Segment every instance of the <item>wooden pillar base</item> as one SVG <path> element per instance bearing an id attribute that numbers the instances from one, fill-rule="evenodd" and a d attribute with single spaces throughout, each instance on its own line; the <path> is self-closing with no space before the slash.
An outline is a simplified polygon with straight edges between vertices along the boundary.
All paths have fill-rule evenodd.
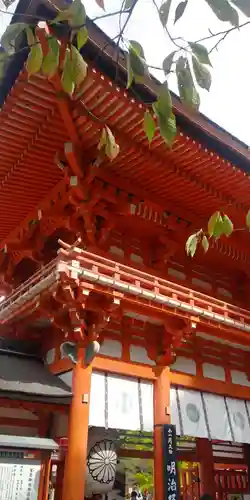
<path id="1" fill-rule="evenodd" d="M 214 476 L 214 467 L 212 447 L 212 443 L 207 439 L 197 439 L 196 445 L 197 447 L 197 455 L 200 466 L 200 491 L 201 495 L 206 493 L 212 496 L 214 499 L 216 495 L 216 486 Z"/>
<path id="2" fill-rule="evenodd" d="M 68 437 L 68 450 L 66 458 L 62 500 L 84 500 L 84 493 L 86 469 L 88 434 L 89 406 L 90 400 L 91 376 L 92 370 L 91 366 L 84 367 L 84 349 L 79 349 L 78 361 L 74 369 L 73 376 L 73 397 L 70 410 Z"/>
<path id="3" fill-rule="evenodd" d="M 170 386 L 169 367 L 164 368 L 160 368 L 156 372 L 157 378 L 154 384 L 154 498 L 158 500 L 164 500 L 165 496 L 164 483 L 164 474 L 163 435 L 163 425 L 170 423 Z"/>

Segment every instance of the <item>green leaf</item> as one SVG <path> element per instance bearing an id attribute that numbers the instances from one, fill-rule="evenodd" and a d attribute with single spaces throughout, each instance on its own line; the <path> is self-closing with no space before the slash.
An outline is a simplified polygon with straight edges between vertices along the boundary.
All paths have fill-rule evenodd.
<path id="1" fill-rule="evenodd" d="M 160 20 L 163 26 L 165 27 L 168 21 L 169 14 L 172 0 L 166 0 L 161 6 L 159 10 L 159 14 Z"/>
<path id="2" fill-rule="evenodd" d="M 179 91 L 181 101 L 185 103 L 188 106 L 198 111 L 200 103 L 200 98 L 198 93 L 195 87 L 188 60 L 181 56 L 178 60 L 176 67 L 176 71 Z"/>
<path id="3" fill-rule="evenodd" d="M 250 208 L 246 216 L 246 225 L 249 230 L 250 228 Z"/>
<path id="4" fill-rule="evenodd" d="M 74 91 L 75 87 L 75 83 L 72 69 L 72 65 L 71 54 L 69 49 L 67 49 L 66 52 L 63 71 L 62 74 L 61 81 L 63 89 L 67 94 L 72 95 Z"/>
<path id="5" fill-rule="evenodd" d="M 184 13 L 187 6 L 188 0 L 184 0 L 186 1 L 181 1 L 178 5 L 176 9 L 175 14 L 174 24 L 181 18 Z"/>
<path id="6" fill-rule="evenodd" d="M 70 7 L 59 12 L 55 19 L 50 23 L 52 24 L 67 21 L 70 25 L 71 26 L 83 26 L 86 22 L 86 12 L 84 6 L 81 1 L 82 0 L 74 0 L 70 6 Z"/>
<path id="7" fill-rule="evenodd" d="M 176 52 L 177 51 L 173 51 L 165 58 L 162 64 L 163 70 L 166 76 L 167 75 L 170 73 L 173 62 L 174 56 Z"/>
<path id="8" fill-rule="evenodd" d="M 232 3 L 235 4 L 238 9 L 242 11 L 245 16 L 250 17 L 250 4 L 249 0 L 231 0 Z"/>
<path id="9" fill-rule="evenodd" d="M 129 51 L 126 55 L 127 74 L 127 84 L 126 88 L 129 89 L 131 86 L 133 82 L 134 78 L 134 76 L 131 65 L 130 53 Z"/>
<path id="10" fill-rule="evenodd" d="M 29 77 L 34 74 L 38 73 L 40 70 L 42 66 L 43 58 L 43 53 L 42 48 L 40 42 L 32 46 L 29 53 L 28 58 L 26 62 L 26 68 Z"/>
<path id="11" fill-rule="evenodd" d="M 213 236 L 214 229 L 217 222 L 218 221 L 220 216 L 220 211 L 219 213 L 218 211 L 211 215 L 210 219 L 209 217 L 208 226 L 208 232 L 209 236 Z"/>
<path id="12" fill-rule="evenodd" d="M 223 220 L 221 215 L 220 212 L 217 211 L 211 216 L 208 222 L 208 230 L 209 236 L 213 237 L 216 239 L 218 239 L 223 233 Z"/>
<path id="13" fill-rule="evenodd" d="M 190 47 L 191 48 L 193 53 L 198 59 L 202 64 L 204 64 L 212 66 L 211 61 L 210 62 L 208 51 L 206 47 L 198 43 L 188 42 Z"/>
<path id="14" fill-rule="evenodd" d="M 232 7 L 228 1 L 229 0 L 205 0 L 210 7 L 213 11 L 219 20 L 226 22 L 230 22 L 233 26 L 238 26 L 239 24 L 239 16 L 237 11 Z"/>
<path id="15" fill-rule="evenodd" d="M 199 86 L 209 91 L 211 86 L 211 75 L 209 71 L 206 66 L 202 65 L 198 59 L 194 56 L 192 56 L 192 58 L 193 68 L 196 80 Z"/>
<path id="16" fill-rule="evenodd" d="M 158 120 L 158 124 L 162 138 L 163 138 L 168 146 L 171 147 L 173 143 L 176 136 L 177 129 L 176 128 L 176 121 L 175 116 L 172 112 L 169 116 L 165 116 L 158 112 L 156 112 L 156 115 Z"/>
<path id="17" fill-rule="evenodd" d="M 25 23 L 14 23 L 9 25 L 4 33 L 1 38 L 1 45 L 4 49 L 6 52 L 13 51 L 13 46 L 15 42 L 15 39 L 29 26 Z"/>
<path id="18" fill-rule="evenodd" d="M 202 246 L 205 253 L 208 251 L 209 247 L 209 243 L 208 239 L 206 235 L 203 235 L 202 240 Z"/>
<path id="19" fill-rule="evenodd" d="M 85 26 L 78 30 L 77 35 L 77 46 L 78 50 L 82 50 L 81 49 L 86 43 L 88 39 L 88 31 L 86 27 Z"/>
<path id="20" fill-rule="evenodd" d="M 165 81 L 160 87 L 158 95 L 158 98 L 155 104 L 157 106 L 157 110 L 162 114 L 165 115 L 165 114 L 169 115 L 172 109 L 172 100 L 170 92 L 168 87 L 168 83 Z"/>
<path id="21" fill-rule="evenodd" d="M 148 69 L 144 58 L 144 54 L 143 49 L 139 43 L 134 41 L 130 41 L 129 52 L 127 57 L 128 81 L 127 87 L 129 88 L 133 80 L 138 83 L 143 82 L 144 77 L 148 75 Z"/>
<path id="22" fill-rule="evenodd" d="M 79 87 L 85 79 L 87 75 L 87 68 L 88 68 L 87 64 L 76 47 L 73 44 L 71 47 L 71 73 L 74 84 L 75 83 L 76 87 Z"/>
<path id="23" fill-rule="evenodd" d="M 199 238 L 199 237 L 196 232 L 195 234 L 190 235 L 187 241 L 186 242 L 186 252 L 188 256 L 194 257 L 195 254 L 197 249 Z"/>
<path id="24" fill-rule="evenodd" d="M 136 54 L 136 55 L 145 60 L 145 56 L 143 48 L 140 43 L 134 40 L 130 40 L 129 42 L 129 46 L 131 50 L 133 50 Z"/>
<path id="25" fill-rule="evenodd" d="M 225 214 L 223 214 L 222 217 L 222 234 L 223 234 L 228 237 L 232 234 L 234 227 L 232 222 L 229 217 Z"/>
<path id="26" fill-rule="evenodd" d="M 56 74 L 59 64 L 59 57 L 60 49 L 59 44 L 57 38 L 53 37 L 48 37 L 48 49 L 49 49 L 47 54 L 43 60 L 42 67 L 42 73 L 49 78 L 51 78 Z"/>
<path id="27" fill-rule="evenodd" d="M 149 142 L 150 143 L 151 143 L 155 133 L 155 122 L 149 110 L 147 110 L 144 115 L 144 130 L 146 135 Z"/>
<path id="28" fill-rule="evenodd" d="M 129 10 L 134 6 L 135 0 L 126 0 L 124 6 L 124 10 Z"/>

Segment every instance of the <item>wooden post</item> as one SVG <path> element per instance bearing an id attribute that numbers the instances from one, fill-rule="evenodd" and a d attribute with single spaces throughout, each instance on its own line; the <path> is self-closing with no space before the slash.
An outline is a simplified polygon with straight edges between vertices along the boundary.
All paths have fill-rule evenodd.
<path id="1" fill-rule="evenodd" d="M 164 468 L 163 441 L 163 432 L 162 434 L 163 424 L 170 424 L 170 384 L 169 369 L 168 367 L 164 368 L 160 367 L 155 369 L 157 377 L 154 384 L 154 500 L 164 500 L 165 495 L 164 482 L 164 473 L 163 466 Z"/>
<path id="2" fill-rule="evenodd" d="M 214 499 L 216 495 L 216 486 L 214 476 L 214 467 L 212 447 L 212 442 L 207 439 L 203 439 L 199 438 L 196 442 L 197 452 L 197 456 L 200 466 L 200 493 L 202 494 L 206 493 L 212 496 Z"/>
<path id="3" fill-rule="evenodd" d="M 84 367 L 84 349 L 79 349 L 78 361 L 74 368 L 73 377 L 73 397 L 70 410 L 68 437 L 68 450 L 66 458 L 62 500 L 84 500 L 84 495 L 85 479 L 88 437 L 88 430 L 89 410 L 90 398 L 91 376 L 92 366 Z"/>

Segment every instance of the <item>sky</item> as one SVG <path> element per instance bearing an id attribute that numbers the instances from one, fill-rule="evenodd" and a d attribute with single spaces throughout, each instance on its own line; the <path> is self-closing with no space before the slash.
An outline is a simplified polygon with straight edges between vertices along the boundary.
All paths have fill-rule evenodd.
<path id="1" fill-rule="evenodd" d="M 226 130 L 250 146 L 250 66 L 249 57 L 250 25 L 232 32 L 219 46 L 219 50 L 211 53 L 212 69 L 212 85 L 210 91 L 200 90 L 201 106 L 200 111 Z M 152 0 L 139 0 L 124 34 L 125 39 L 137 40 L 143 47 L 148 64 L 155 66 L 161 66 L 164 58 L 175 48 L 164 31 L 160 23 Z M 205 0 L 189 0 L 186 10 L 182 18 L 174 26 L 173 22 L 175 9 L 180 0 L 173 0 L 168 25 L 172 36 L 179 36 L 189 41 L 195 41 L 209 35 L 209 30 L 215 33 L 229 29 L 231 25 L 219 21 L 208 6 Z M 100 28 L 104 30 L 110 37 L 114 37 L 119 31 L 118 15 L 97 21 Z M 90 19 L 102 15 L 103 11 L 97 5 L 95 0 L 83 0 Z M 106 13 L 113 12 L 119 10 L 122 0 L 104 0 Z M 0 28 L 3 32 L 11 18 L 8 14 L 0 13 Z M 209 50 L 219 38 L 214 38 L 204 43 Z M 170 88 L 177 93 L 175 78 L 169 80 Z M 158 71 L 152 71 L 157 78 L 164 79 L 163 73 Z M 244 23 L 248 19 L 240 14 L 240 22 Z M 14 12 L 17 1 L 7 11 Z M 158 4 L 162 1 L 158 0 Z"/>

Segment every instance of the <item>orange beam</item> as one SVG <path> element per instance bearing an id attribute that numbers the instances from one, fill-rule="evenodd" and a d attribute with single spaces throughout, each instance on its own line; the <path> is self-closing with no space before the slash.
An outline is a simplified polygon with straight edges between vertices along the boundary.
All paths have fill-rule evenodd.
<path id="1" fill-rule="evenodd" d="M 195 390 L 198 390 L 206 392 L 211 392 L 219 395 L 232 397 L 234 398 L 241 399 L 250 400 L 250 392 L 249 387 L 245 387 L 238 385 L 230 383 L 214 380 L 207 378 L 199 378 L 192 376 L 178 373 L 170 372 L 170 380 L 172 385 L 183 387 Z"/>

